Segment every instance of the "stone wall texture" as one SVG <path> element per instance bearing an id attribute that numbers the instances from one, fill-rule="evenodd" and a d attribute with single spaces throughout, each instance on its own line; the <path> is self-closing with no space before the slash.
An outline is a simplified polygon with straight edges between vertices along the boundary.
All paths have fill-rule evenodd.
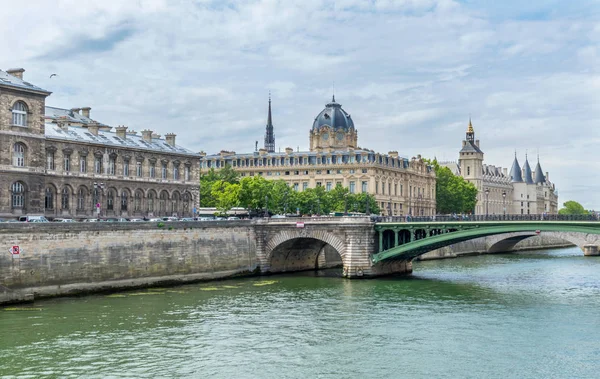
<path id="1" fill-rule="evenodd" d="M 78 223 L 68 224 L 5 224 L 0 231 L 0 304 L 3 298 L 25 298 L 34 293 L 35 297 L 71 294 L 159 284 L 221 278 L 252 273 L 259 265 L 256 255 L 255 238 L 253 228 L 249 223 L 228 223 L 214 222 L 198 227 L 197 223 L 177 223 L 176 227 L 166 223 L 161 229 L 155 223 L 111 225 L 107 223 L 89 224 Z M 8 253 L 12 245 L 18 245 L 22 252 L 18 258 Z"/>

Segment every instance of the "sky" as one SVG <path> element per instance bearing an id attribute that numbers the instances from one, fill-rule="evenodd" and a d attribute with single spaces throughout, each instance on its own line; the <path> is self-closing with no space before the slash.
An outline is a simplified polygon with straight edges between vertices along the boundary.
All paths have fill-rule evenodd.
<path id="1" fill-rule="evenodd" d="M 404 157 L 421 156 L 456 161 L 470 116 L 485 157 L 484 163 L 510 168 L 516 152 L 522 166 L 526 153 L 533 168 L 539 155 L 541 165 L 556 185 L 560 202 L 576 200 L 589 209 L 600 209 L 600 26 L 600 0 L 502 0 L 241 0 L 163 0 L 99 1 L 73 0 L 13 2 L 2 0 L 0 18 L 0 69 L 25 67 L 24 79 L 53 93 L 45 104 L 67 108 L 91 106 L 91 118 L 113 126 L 124 125 L 136 131 L 150 129 L 160 134 L 177 133 L 177 143 L 195 151 L 214 153 L 221 151 L 253 152 L 255 140 L 263 144 L 269 92 L 271 96 L 277 148 L 308 149 L 309 133 L 314 118 L 331 98 L 334 87 L 336 100 L 351 114 L 359 134 L 359 146 L 384 153 L 397 150 Z"/>

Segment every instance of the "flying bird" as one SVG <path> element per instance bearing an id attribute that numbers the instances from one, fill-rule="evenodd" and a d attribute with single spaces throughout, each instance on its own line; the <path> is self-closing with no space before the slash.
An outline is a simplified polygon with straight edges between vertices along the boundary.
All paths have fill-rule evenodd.
<path id="1" fill-rule="evenodd" d="M 59 76 L 58 75 L 54 73 L 52 74 L 51 74 L 49 78 L 51 78 L 55 76 Z"/>

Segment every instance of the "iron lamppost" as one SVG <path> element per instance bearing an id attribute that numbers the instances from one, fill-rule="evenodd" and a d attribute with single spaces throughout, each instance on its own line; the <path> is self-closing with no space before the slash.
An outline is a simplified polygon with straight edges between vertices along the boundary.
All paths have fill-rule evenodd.
<path id="1" fill-rule="evenodd" d="M 502 195 L 503 197 L 503 215 L 506 216 L 506 208 L 505 203 L 506 195 L 506 191 L 503 191 Z"/>
<path id="2" fill-rule="evenodd" d="M 490 192 L 489 188 L 487 188 L 485 189 L 486 207 L 486 211 L 485 216 L 486 220 L 488 219 L 488 215 L 489 193 Z"/>

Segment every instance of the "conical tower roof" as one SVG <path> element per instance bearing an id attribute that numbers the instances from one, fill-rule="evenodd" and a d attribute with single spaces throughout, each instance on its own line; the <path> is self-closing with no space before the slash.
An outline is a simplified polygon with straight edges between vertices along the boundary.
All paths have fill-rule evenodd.
<path id="1" fill-rule="evenodd" d="M 530 166 L 528 162 L 527 155 L 526 156 L 526 160 L 523 167 L 524 175 L 524 176 L 523 180 L 528 184 L 534 184 L 533 178 L 532 175 L 532 171 Z"/>
<path id="2" fill-rule="evenodd" d="M 534 176 L 534 180 L 536 184 L 541 184 L 545 183 L 546 179 L 543 173 L 541 166 L 539 162 L 539 158 L 538 156 L 538 161 L 536 166 Z"/>
<path id="3" fill-rule="evenodd" d="M 511 178 L 511 182 L 523 182 L 521 168 L 518 161 L 515 152 L 515 157 L 513 163 L 510 173 Z"/>

